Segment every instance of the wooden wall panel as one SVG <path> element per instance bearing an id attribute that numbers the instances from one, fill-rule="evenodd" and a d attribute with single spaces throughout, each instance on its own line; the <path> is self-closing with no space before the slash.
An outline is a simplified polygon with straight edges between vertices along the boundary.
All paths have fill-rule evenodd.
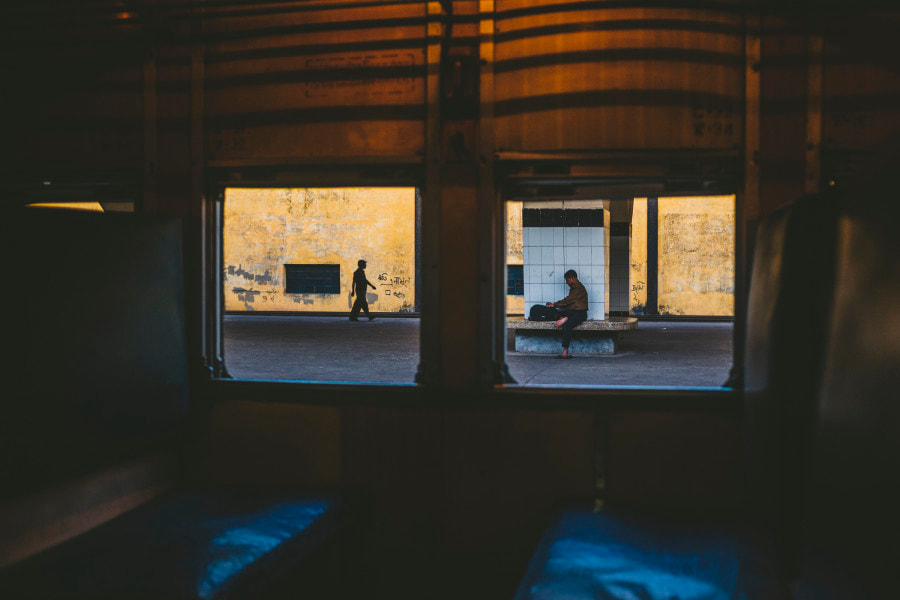
<path id="1" fill-rule="evenodd" d="M 341 412 L 339 408 L 280 403 L 257 403 L 242 401 L 220 402 L 206 419 L 203 435 L 199 436 L 195 458 L 191 472 L 198 482 L 210 485 L 256 489 L 290 489 L 334 486 L 340 483 L 341 461 Z"/>
<path id="2" fill-rule="evenodd" d="M 447 412 L 445 422 L 443 460 L 445 475 L 442 502 L 442 543 L 456 567 L 468 573 L 468 577 L 456 583 L 457 597 L 510 598 L 551 516 L 562 508 L 592 508 L 596 482 L 595 419 L 593 411 L 537 411 L 501 409 Z M 473 581 L 483 582 L 478 595 L 466 589 Z"/>
<path id="3" fill-rule="evenodd" d="M 441 501 L 444 489 L 441 457 L 444 423 L 444 416 L 441 412 L 424 408 L 348 407 L 342 411 L 342 485 L 366 491 L 373 517 L 368 550 L 371 590 L 392 590 L 390 596 L 398 598 L 423 597 L 423 591 L 440 579 L 439 575 L 444 564 L 441 554 Z"/>
<path id="4" fill-rule="evenodd" d="M 155 209 L 167 214 L 176 214 L 184 216 L 190 214 L 190 203 L 186 202 L 186 196 L 190 189 L 191 163 L 191 61 L 190 48 L 184 44 L 165 44 L 160 49 L 157 61 L 157 152 L 154 158 L 157 167 L 153 182 L 156 186 Z M 146 207 L 151 211 L 155 207 Z"/>
<path id="5" fill-rule="evenodd" d="M 607 473 L 607 500 L 610 506 L 624 507 L 662 514 L 694 515 L 708 517 L 733 513 L 737 505 L 740 483 L 740 428 L 735 419 L 726 415 L 696 414 L 677 414 L 653 411 L 615 411 L 610 416 L 606 455 Z"/>
<path id="6" fill-rule="evenodd" d="M 900 71 L 896 58 L 896 36 L 900 26 L 900 10 L 894 8 L 872 17 L 856 17 L 838 21 L 824 33 L 822 109 L 822 177 L 827 186 L 832 182 L 841 187 L 857 176 L 870 170 L 868 166 L 873 160 L 872 151 L 887 143 L 895 144 L 900 130 Z"/>
<path id="7" fill-rule="evenodd" d="M 900 71 L 896 59 L 896 33 L 900 27 L 900 9 L 890 15 L 885 14 L 878 19 L 856 20 L 845 24 L 839 29 L 826 32 L 824 52 L 823 99 L 823 139 L 828 148 L 836 149 L 857 150 L 870 148 L 900 131 Z"/>
<path id="8" fill-rule="evenodd" d="M 613 2 L 608 9 L 598 2 L 530 2 L 507 0 L 497 2 L 495 82 L 496 148 L 502 152 L 599 151 L 614 149 L 654 150 L 665 149 L 742 150 L 744 39 L 743 14 L 724 3 L 721 10 L 650 8 L 623 8 Z"/>
<path id="9" fill-rule="evenodd" d="M 366 3 L 298 3 L 259 5 L 241 11 L 209 9 L 204 16 L 207 155 L 208 161 L 291 160 L 330 157 L 412 157 L 424 155 L 425 83 L 425 3 L 387 3 L 377 6 Z"/>
<path id="10" fill-rule="evenodd" d="M 25 41 L 4 48 L 5 107 L 7 127 L 4 132 L 4 144 L 14 162 L 40 161 L 98 165 L 108 169 L 122 165 L 139 166 L 142 156 L 143 61 L 141 48 L 130 39 L 70 40 L 62 35 L 51 47 L 39 48 Z"/>
<path id="11" fill-rule="evenodd" d="M 804 175 L 805 171 L 807 92 L 807 37 L 780 19 L 768 18 L 763 21 L 761 44 L 761 113 L 759 166 L 760 172 L 760 217 L 800 197 L 805 191 Z"/>

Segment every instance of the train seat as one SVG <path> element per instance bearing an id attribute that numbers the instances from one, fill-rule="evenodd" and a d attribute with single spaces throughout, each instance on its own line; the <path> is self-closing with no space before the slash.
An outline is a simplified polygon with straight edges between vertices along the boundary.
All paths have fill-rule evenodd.
<path id="1" fill-rule="evenodd" d="M 30 296 L 22 304 L 8 341 L 19 350 L 12 368 L 23 387 L 8 398 L 0 438 L 5 479 L 0 506 L 0 598 L 257 598 L 307 592 L 314 596 L 335 583 L 334 570 L 352 512 L 345 494 L 335 491 L 311 492 L 296 489 L 240 491 L 212 486 L 190 472 L 202 444 L 206 413 L 191 393 L 185 321 L 181 221 L 176 218 L 27 210 L 11 215 L 11 241 L 17 249 L 15 280 L 26 290 L 56 290 Z"/>
<path id="2" fill-rule="evenodd" d="M 834 287 L 834 245 L 839 203 L 835 196 L 807 196 L 769 216 L 759 225 L 748 302 L 747 336 L 743 380 L 745 404 L 743 418 L 745 489 L 739 514 L 702 520 L 694 516 L 652 515 L 622 506 L 606 506 L 602 512 L 572 511 L 558 514 L 543 538 L 518 589 L 516 600 L 562 597 L 731 598 L 789 598 L 789 582 L 796 578 L 800 553 L 799 505 L 808 476 L 808 447 L 816 415 L 816 394 L 822 377 L 825 335 Z"/>
<path id="3" fill-rule="evenodd" d="M 897 509 L 900 504 L 900 411 L 898 407 L 900 380 L 900 238 L 895 234 L 900 208 L 896 200 L 895 167 L 900 156 L 897 146 L 872 161 L 871 171 L 851 198 L 854 202 L 840 221 L 834 306 L 811 450 L 810 484 L 803 517 L 804 534 L 797 599 L 897 598 L 898 594 L 896 571 L 897 543 Z"/>
<path id="4" fill-rule="evenodd" d="M 272 586 L 293 578 L 305 559 L 340 531 L 342 511 L 337 497 L 322 495 L 238 495 L 219 492 L 183 491 L 166 494 L 16 566 L 3 579 L 4 597 L 52 599 L 59 598 L 255 598 L 263 597 Z M 307 577 L 315 577 L 317 573 L 306 571 Z M 324 586 L 325 582 L 316 580 L 315 585 Z"/>

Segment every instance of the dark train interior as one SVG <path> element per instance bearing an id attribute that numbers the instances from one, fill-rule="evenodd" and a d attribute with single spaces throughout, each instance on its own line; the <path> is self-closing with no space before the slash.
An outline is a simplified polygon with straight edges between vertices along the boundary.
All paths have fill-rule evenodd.
<path id="1" fill-rule="evenodd" d="M 529 599 L 896 598 L 896 514 L 900 484 L 900 243 L 896 179 L 900 123 L 899 8 L 883 2 L 528 0 L 38 0 L 5 4 L 3 14 L 2 173 L 7 321 L 0 505 L 0 598 L 304 598 Z M 506 208 L 509 203 L 715 194 L 735 196 L 733 367 L 719 387 L 524 385 L 507 368 Z M 222 214 L 226 188 L 342 187 L 417 189 L 419 360 L 414 380 L 398 384 L 242 379 L 229 376 L 223 342 Z"/>

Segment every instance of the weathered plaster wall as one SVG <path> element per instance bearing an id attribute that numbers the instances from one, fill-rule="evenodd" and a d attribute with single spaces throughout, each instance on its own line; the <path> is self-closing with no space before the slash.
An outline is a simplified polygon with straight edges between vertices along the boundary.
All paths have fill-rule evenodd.
<path id="1" fill-rule="evenodd" d="M 735 255 L 734 251 L 735 217 L 733 196 L 659 198 L 659 213 L 658 304 L 660 314 L 730 316 L 734 314 Z"/>
<path id="2" fill-rule="evenodd" d="M 647 266 L 647 198 L 634 198 L 632 217 L 632 233 L 630 249 L 630 277 L 629 288 L 630 292 L 629 309 L 632 314 L 640 315 L 644 314 L 647 301 L 647 283 L 648 279 Z"/>
<path id="3" fill-rule="evenodd" d="M 660 314 L 685 315 L 733 316 L 734 307 L 734 196 L 717 196 L 713 197 L 674 197 L 658 199 L 658 306 Z M 644 314 L 647 301 L 647 198 L 635 198 L 632 219 L 631 261 L 630 271 L 630 311 L 634 314 Z"/>
<path id="4" fill-rule="evenodd" d="M 350 295 L 353 274 L 360 258 L 367 260 L 367 277 L 378 289 L 369 291 L 367 298 L 372 312 L 411 312 L 415 305 L 415 188 L 335 188 L 255 189 L 231 188 L 226 191 L 223 237 L 225 309 L 231 311 L 350 311 L 353 300 Z M 340 294 L 285 294 L 285 264 L 340 264 Z"/>
<path id="5" fill-rule="evenodd" d="M 523 265 L 522 213 L 523 201 L 511 201 L 506 203 L 507 219 L 506 241 L 507 247 L 507 265 Z M 508 314 L 524 314 L 524 295 L 506 295 L 506 309 Z"/>

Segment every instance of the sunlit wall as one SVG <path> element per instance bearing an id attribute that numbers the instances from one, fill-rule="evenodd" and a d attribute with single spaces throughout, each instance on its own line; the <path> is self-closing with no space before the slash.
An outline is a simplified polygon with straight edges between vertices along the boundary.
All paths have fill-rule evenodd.
<path id="1" fill-rule="evenodd" d="M 335 188 L 255 189 L 229 188 L 225 196 L 223 237 L 225 310 L 230 311 L 311 311 L 348 312 L 354 300 L 350 295 L 353 274 L 360 258 L 367 261 L 366 277 L 377 287 L 367 293 L 370 310 L 378 312 L 412 312 L 415 306 L 415 188 Z M 340 288 L 337 294 L 290 294 L 285 291 L 285 264 L 337 264 L 340 268 Z"/>

